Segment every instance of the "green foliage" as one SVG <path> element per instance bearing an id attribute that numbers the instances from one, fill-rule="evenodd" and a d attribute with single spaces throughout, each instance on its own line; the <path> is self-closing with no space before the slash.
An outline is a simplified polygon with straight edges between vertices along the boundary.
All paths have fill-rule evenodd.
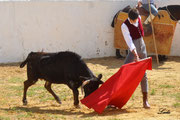
<path id="1" fill-rule="evenodd" d="M 180 102 L 180 93 L 177 93 L 172 95 L 173 96 L 177 99 L 176 100 Z"/>
<path id="2" fill-rule="evenodd" d="M 180 108 L 180 103 L 178 102 L 173 105 L 175 108 Z"/>
<path id="3" fill-rule="evenodd" d="M 11 118 L 7 117 L 0 116 L 0 120 L 11 120 L 9 119 Z"/>
<path id="4" fill-rule="evenodd" d="M 159 85 L 160 88 L 174 88 L 176 86 L 170 85 Z"/>
<path id="5" fill-rule="evenodd" d="M 150 94 L 151 95 L 155 95 L 156 94 L 156 90 L 154 89 L 153 88 Z"/>
<path id="6" fill-rule="evenodd" d="M 17 83 L 25 81 L 24 80 L 24 79 L 17 77 L 13 77 L 8 80 L 10 83 Z"/>

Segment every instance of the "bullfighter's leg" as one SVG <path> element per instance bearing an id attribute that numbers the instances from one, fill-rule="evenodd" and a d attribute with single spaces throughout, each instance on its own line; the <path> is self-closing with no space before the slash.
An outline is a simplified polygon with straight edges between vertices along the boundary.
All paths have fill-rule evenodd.
<path id="1" fill-rule="evenodd" d="M 24 82 L 24 89 L 23 98 L 22 102 L 23 100 L 23 105 L 27 105 L 27 103 L 26 94 L 29 87 L 37 82 L 37 80 L 27 80 L 25 81 Z"/>
<path id="2" fill-rule="evenodd" d="M 146 108 L 150 108 L 150 106 L 148 102 L 148 84 L 147 73 L 145 73 L 144 77 L 142 79 L 141 84 L 141 88 L 143 96 L 143 107 Z M 143 40 L 141 39 L 140 43 L 141 45 L 139 53 L 139 57 L 142 59 L 147 58 L 147 54 L 146 47 Z"/>
<path id="3" fill-rule="evenodd" d="M 56 101 L 60 104 L 61 104 L 61 100 L 59 98 L 54 92 L 51 88 L 51 85 L 52 83 L 46 81 L 45 85 L 44 86 L 47 90 L 48 92 L 52 94 Z"/>

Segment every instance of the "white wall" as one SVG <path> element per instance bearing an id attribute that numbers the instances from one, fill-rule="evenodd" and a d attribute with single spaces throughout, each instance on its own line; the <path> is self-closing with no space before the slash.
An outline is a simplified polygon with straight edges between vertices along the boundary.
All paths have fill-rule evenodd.
<path id="1" fill-rule="evenodd" d="M 0 2 L 0 63 L 14 62 L 18 62 L 24 60 L 28 53 L 32 51 L 41 51 L 42 49 L 47 52 L 55 52 L 59 51 L 70 50 L 75 52 L 79 54 L 84 58 L 92 58 L 110 56 L 115 56 L 115 50 L 113 46 L 113 36 L 114 32 L 112 27 L 110 26 L 114 15 L 118 10 L 123 8 L 127 5 L 135 6 L 137 0 L 101 1 L 100 0 L 88 1 L 50 1 L 46 0 L 42 1 L 35 0 L 33 1 L 16 1 Z M 180 25 L 177 25 L 177 28 L 173 42 L 171 55 L 180 56 L 178 45 L 180 45 L 179 38 Z M 160 1 L 167 1 L 162 3 L 163 2 L 158 1 L 157 4 L 162 6 L 168 4 L 180 4 L 180 0 L 162 0 Z"/>

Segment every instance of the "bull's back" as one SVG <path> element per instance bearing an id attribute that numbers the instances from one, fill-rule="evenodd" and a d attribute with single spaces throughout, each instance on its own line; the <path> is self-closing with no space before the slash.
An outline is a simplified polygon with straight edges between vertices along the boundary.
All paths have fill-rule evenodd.
<path id="1" fill-rule="evenodd" d="M 65 84 L 69 82 L 67 81 L 75 81 L 79 82 L 79 76 L 83 76 L 90 77 L 93 75 L 87 66 L 81 58 L 80 56 L 75 53 L 71 52 L 59 52 L 59 53 L 52 55 L 47 56 L 43 56 L 41 60 L 40 59 L 39 69 L 40 73 L 40 77 L 50 82 L 55 83 L 59 83 L 57 84 L 63 83 Z"/>

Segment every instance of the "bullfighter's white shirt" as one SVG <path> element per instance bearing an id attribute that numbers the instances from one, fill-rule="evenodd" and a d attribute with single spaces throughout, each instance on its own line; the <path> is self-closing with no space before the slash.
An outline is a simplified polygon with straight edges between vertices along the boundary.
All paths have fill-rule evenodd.
<path id="1" fill-rule="evenodd" d="M 121 30 L 127 45 L 131 52 L 132 51 L 137 48 L 135 46 L 134 44 L 131 36 L 130 35 L 129 29 L 128 28 L 126 24 L 124 22 L 121 26 Z M 137 22 L 134 24 L 133 25 L 136 27 L 138 27 L 138 23 L 139 24 L 137 19 Z M 131 24 L 133 23 L 130 22 L 129 17 L 128 19 L 130 23 Z M 141 18 L 139 15 L 140 19 L 141 19 Z"/>

